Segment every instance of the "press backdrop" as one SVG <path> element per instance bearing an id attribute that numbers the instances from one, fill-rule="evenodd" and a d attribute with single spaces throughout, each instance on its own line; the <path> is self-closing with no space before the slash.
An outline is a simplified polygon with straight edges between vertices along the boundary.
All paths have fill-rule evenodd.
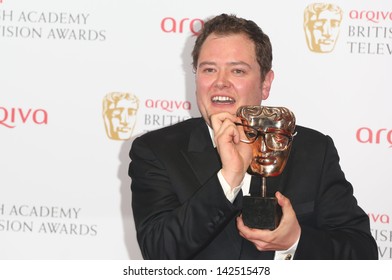
<path id="1" fill-rule="evenodd" d="M 0 0 L 0 259 L 142 259 L 136 240 L 131 207 L 130 179 L 127 174 L 129 162 L 128 152 L 134 138 L 146 132 L 195 116 L 199 116 L 194 96 L 194 83 L 190 55 L 195 36 L 206 18 L 221 13 L 232 13 L 256 21 L 270 37 L 273 45 L 275 78 L 270 97 L 263 105 L 289 107 L 296 115 L 298 124 L 311 127 L 331 136 L 335 141 L 347 179 L 353 184 L 358 202 L 370 216 L 372 232 L 378 242 L 380 259 L 392 259 L 392 231 L 390 218 L 392 214 L 392 112 L 391 108 L 392 38 L 392 2 L 388 0 L 366 1 L 350 0 L 327 2 L 340 7 L 341 16 L 319 30 L 337 39 L 328 49 L 312 48 L 308 43 L 304 27 L 306 7 L 316 1 L 214 0 L 185 1 L 181 0 L 113 0 L 109 1 L 89 0 Z M 114 131 L 112 125 L 129 127 Z M 115 109 L 124 105 L 128 110 Z"/>

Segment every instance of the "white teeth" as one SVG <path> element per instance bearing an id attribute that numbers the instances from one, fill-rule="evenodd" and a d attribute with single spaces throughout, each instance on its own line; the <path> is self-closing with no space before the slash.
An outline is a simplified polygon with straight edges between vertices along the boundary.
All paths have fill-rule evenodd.
<path id="1" fill-rule="evenodd" d="M 217 102 L 232 103 L 234 102 L 234 99 L 231 98 L 226 96 L 214 96 L 212 99 L 213 102 Z"/>

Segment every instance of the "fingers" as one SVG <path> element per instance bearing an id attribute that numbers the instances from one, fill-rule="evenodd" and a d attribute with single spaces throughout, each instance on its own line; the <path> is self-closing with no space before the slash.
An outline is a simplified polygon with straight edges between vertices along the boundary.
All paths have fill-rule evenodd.
<path id="1" fill-rule="evenodd" d="M 237 119 L 237 117 L 236 116 L 226 112 L 222 112 L 222 113 L 215 114 L 210 117 L 211 124 L 213 129 L 217 128 L 218 129 L 221 123 L 222 123 L 227 119 L 231 121 L 231 122 L 235 122 Z"/>
<path id="2" fill-rule="evenodd" d="M 253 229 L 248 227 L 244 224 L 241 216 L 237 218 L 237 227 L 241 236 L 246 239 L 253 243 L 258 250 L 286 250 L 292 246 L 299 238 L 301 234 L 301 229 L 299 224 L 294 210 L 289 199 L 277 191 L 275 195 L 278 200 L 279 204 L 282 208 L 283 215 L 279 225 L 275 230 L 267 230 Z"/>
<path id="3" fill-rule="evenodd" d="M 219 139 L 220 137 L 225 136 L 225 140 L 228 141 L 234 141 L 235 144 L 239 138 L 237 129 L 234 123 L 236 121 L 237 117 L 228 113 L 220 113 L 211 116 L 211 124 L 214 131 L 215 136 L 215 140 Z"/>
<path id="4" fill-rule="evenodd" d="M 261 251 L 265 250 L 269 250 L 272 248 L 270 244 L 267 240 L 271 239 L 271 231 L 269 230 L 253 229 L 246 226 L 243 222 L 242 216 L 238 216 L 240 217 L 237 217 L 237 227 L 239 231 L 240 236 L 241 236 L 249 241 L 253 243 L 257 250 Z"/>
<path id="5" fill-rule="evenodd" d="M 233 188 L 237 187 L 242 181 L 249 165 L 251 161 L 252 154 L 252 150 L 250 145 L 240 142 L 240 131 L 234 122 L 238 121 L 239 118 L 228 113 L 220 113 L 211 116 L 211 124 L 214 131 L 214 139 L 222 164 L 222 174 L 229 185 Z"/>
<path id="6" fill-rule="evenodd" d="M 291 203 L 290 202 L 283 194 L 278 191 L 275 194 L 276 199 L 277 197 L 278 203 L 281 207 L 282 207 L 286 206 Z"/>
<path id="7" fill-rule="evenodd" d="M 283 217 L 286 216 L 290 216 L 295 215 L 294 211 L 291 204 L 290 200 L 281 193 L 278 190 L 275 194 L 276 199 L 277 197 L 278 203 L 282 209 Z"/>
<path id="8" fill-rule="evenodd" d="M 270 232 L 270 230 L 267 230 L 255 229 L 247 227 L 243 222 L 242 215 L 238 217 L 237 218 L 237 227 L 241 236 L 247 239 L 252 242 L 256 240 L 262 239 L 263 231 L 268 232 Z"/>

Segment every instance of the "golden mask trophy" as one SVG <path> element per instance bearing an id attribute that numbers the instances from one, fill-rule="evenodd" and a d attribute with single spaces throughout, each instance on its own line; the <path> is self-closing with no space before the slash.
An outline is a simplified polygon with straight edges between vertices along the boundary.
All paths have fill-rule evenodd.
<path id="1" fill-rule="evenodd" d="M 243 196 L 243 202 L 242 217 L 245 225 L 252 228 L 265 229 L 273 230 L 278 226 L 282 215 L 282 211 L 275 196 L 271 197 L 267 196 L 266 177 L 277 176 L 281 174 L 287 162 L 295 132 L 295 116 L 290 110 L 284 107 L 250 106 L 243 106 L 237 109 L 237 116 L 241 118 L 241 123 L 236 124 L 243 127 L 247 139 L 241 139 L 241 142 L 252 144 L 253 158 L 248 171 L 252 176 L 261 176 L 262 180 L 261 189 L 261 195 L 252 194 L 249 196 Z"/>

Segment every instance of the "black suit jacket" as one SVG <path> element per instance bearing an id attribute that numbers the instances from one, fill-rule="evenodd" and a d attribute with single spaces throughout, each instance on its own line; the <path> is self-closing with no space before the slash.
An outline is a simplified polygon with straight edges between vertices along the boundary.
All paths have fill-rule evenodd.
<path id="1" fill-rule="evenodd" d="M 229 202 L 223 192 L 216 173 L 221 169 L 220 158 L 213 146 L 206 123 L 200 118 L 195 118 L 171 126 L 147 133 L 134 140 L 130 153 L 131 160 L 129 174 L 132 179 L 132 205 L 138 240 L 144 259 L 273 259 L 275 252 L 260 252 L 251 243 L 239 236 L 234 218 L 240 213 L 242 202 L 242 191 L 233 203 Z M 297 131 L 287 165 L 280 176 L 268 178 L 267 185 L 271 196 L 278 190 L 291 200 L 302 230 L 301 236 L 294 259 L 377 259 L 378 254 L 375 241 L 371 235 L 368 216 L 357 204 L 351 184 L 346 180 L 340 167 L 338 154 L 331 138 L 313 130 L 297 126 Z"/>

